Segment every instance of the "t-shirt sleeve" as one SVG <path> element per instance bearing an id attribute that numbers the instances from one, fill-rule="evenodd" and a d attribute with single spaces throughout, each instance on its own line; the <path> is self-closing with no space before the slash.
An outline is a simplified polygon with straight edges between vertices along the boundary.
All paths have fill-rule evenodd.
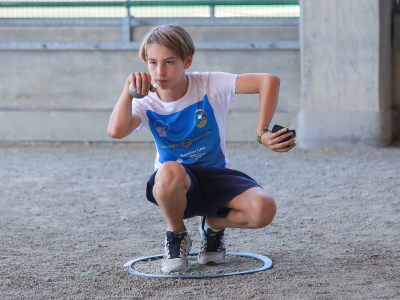
<path id="1" fill-rule="evenodd" d="M 209 87 L 211 95 L 218 95 L 219 101 L 223 101 L 226 106 L 234 102 L 236 98 L 236 83 L 237 75 L 228 73 L 220 72 L 213 72 L 209 74 Z"/>
<path id="2" fill-rule="evenodd" d="M 133 132 L 134 133 L 141 131 L 146 125 L 148 122 L 146 115 L 143 112 L 141 108 L 141 106 L 137 101 L 133 100 L 132 105 L 132 114 L 139 116 L 142 122 L 141 123 Z"/>

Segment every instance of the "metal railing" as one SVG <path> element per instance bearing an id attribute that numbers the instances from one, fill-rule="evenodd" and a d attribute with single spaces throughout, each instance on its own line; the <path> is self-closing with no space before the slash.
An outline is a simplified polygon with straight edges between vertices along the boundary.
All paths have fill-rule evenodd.
<path id="1" fill-rule="evenodd" d="M 72 17 L 122 17 L 129 15 L 140 18 L 163 17 L 299 17 L 299 12 L 298 1 L 286 0 L 175 0 L 131 1 L 66 1 L 60 2 L 48 1 L 34 2 L 29 1 L 19 2 L 13 0 L 9 2 L 0 2 L 0 18 L 16 18 L 53 17 L 61 18 Z"/>
<path id="2" fill-rule="evenodd" d="M 87 1 L 81 2 L 68 0 L 63 2 L 44 1 L 38 2 L 19 2 L 15 1 L 5 2 L 0 2 L 0 26 L 122 26 L 122 42 L 116 42 L 0 42 L 0 50 L 138 50 L 140 43 L 131 41 L 131 28 L 135 26 L 152 26 L 165 23 L 176 23 L 186 26 L 267 26 L 271 25 L 278 26 L 298 26 L 298 17 L 261 17 L 257 15 L 250 17 L 246 15 L 242 17 L 232 17 L 220 13 L 219 8 L 236 7 L 246 8 L 257 7 L 258 12 L 263 6 L 276 9 L 284 7 L 298 8 L 298 1 L 282 0 L 186 0 L 122 1 Z M 83 9 L 99 8 L 108 9 L 115 8 L 121 10 L 119 17 L 110 17 L 110 14 L 103 16 L 72 17 L 64 12 L 60 15 L 51 17 L 36 16 L 32 17 L 4 17 L 4 10 L 11 9 Z M 244 42 L 222 41 L 220 42 L 195 42 L 197 49 L 230 50 L 255 50 L 276 49 L 299 50 L 299 41 L 250 41 Z M 198 16 L 193 13 L 181 12 L 172 16 L 165 13 L 166 8 L 180 8 L 178 7 L 195 8 L 197 12 L 199 7 L 206 8 L 208 13 L 203 13 Z M 140 15 L 136 9 L 141 8 L 150 9 L 151 15 Z M 159 15 L 154 13 L 155 7 L 164 10 L 164 14 Z"/>

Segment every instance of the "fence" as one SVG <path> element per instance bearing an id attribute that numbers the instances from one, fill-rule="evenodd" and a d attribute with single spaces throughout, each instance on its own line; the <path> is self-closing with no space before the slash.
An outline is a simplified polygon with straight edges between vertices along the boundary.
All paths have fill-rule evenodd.
<path id="1" fill-rule="evenodd" d="M 0 42 L 0 50 L 135 50 L 139 49 L 139 43 L 131 41 L 132 27 L 139 26 L 151 26 L 159 24 L 172 22 L 187 26 L 266 26 L 270 25 L 281 26 L 298 26 L 298 17 L 288 17 L 289 14 L 296 14 L 299 9 L 298 1 L 278 0 L 273 1 L 269 0 L 192 0 L 156 1 L 90 1 L 80 2 L 76 1 L 56 2 L 45 1 L 41 2 L 18 2 L 14 1 L 8 2 L 0 2 L 0 26 L 122 26 L 122 42 L 70 42 L 66 43 L 48 42 Z M 299 49 L 299 41 L 277 41 L 209 42 L 196 43 L 197 49 L 238 50 Z M 108 14 L 98 13 L 94 9 L 106 9 Z M 110 9 L 117 9 L 119 16 L 115 17 L 114 12 Z M 76 14 L 72 17 L 70 9 L 74 9 Z M 58 10 L 58 14 L 51 13 L 51 9 Z M 26 9 L 26 16 L 22 13 Z M 87 15 L 88 10 L 93 10 Z M 242 16 L 238 17 L 240 11 Z M 275 14 L 275 18 L 270 16 Z"/>
<path id="2" fill-rule="evenodd" d="M 300 12 L 297 1 L 291 1 L 283 0 L 279 1 L 253 0 L 243 1 L 233 0 L 184 1 L 180 0 L 166 1 L 111 1 L 107 0 L 103 1 L 65 1 L 61 2 L 43 1 L 39 2 L 29 1 L 19 2 L 13 0 L 9 2 L 0 2 L 0 18 L 121 18 L 129 15 L 137 18 L 184 17 L 215 17 L 219 18 L 232 17 L 242 18 L 243 17 L 298 17 Z"/>

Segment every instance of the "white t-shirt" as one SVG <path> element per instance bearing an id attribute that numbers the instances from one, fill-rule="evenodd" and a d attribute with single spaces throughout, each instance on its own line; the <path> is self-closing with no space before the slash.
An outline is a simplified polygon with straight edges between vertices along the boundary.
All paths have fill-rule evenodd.
<path id="1" fill-rule="evenodd" d="M 225 134 L 225 122 L 230 103 L 235 102 L 235 91 L 237 75 L 219 72 L 191 73 L 187 72 L 189 83 L 187 93 L 179 100 L 172 102 L 165 102 L 160 99 L 156 92 L 150 92 L 148 96 L 141 99 L 134 99 L 132 105 L 132 113 L 140 117 L 143 123 L 133 132 L 138 132 L 144 127 L 148 128 L 152 133 L 157 149 L 157 155 L 155 161 L 155 171 L 165 162 L 174 161 L 184 164 L 195 164 L 204 166 L 225 167 L 229 168 L 230 164 L 226 153 Z"/>

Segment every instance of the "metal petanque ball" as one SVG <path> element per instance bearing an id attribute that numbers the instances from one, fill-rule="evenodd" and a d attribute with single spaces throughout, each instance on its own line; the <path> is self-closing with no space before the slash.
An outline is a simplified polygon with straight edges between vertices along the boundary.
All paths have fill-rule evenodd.
<path id="1" fill-rule="evenodd" d="M 132 83 L 130 83 L 129 88 L 129 92 L 132 97 L 139 99 L 145 97 L 145 95 L 139 94 L 135 91 L 133 90 Z"/>

